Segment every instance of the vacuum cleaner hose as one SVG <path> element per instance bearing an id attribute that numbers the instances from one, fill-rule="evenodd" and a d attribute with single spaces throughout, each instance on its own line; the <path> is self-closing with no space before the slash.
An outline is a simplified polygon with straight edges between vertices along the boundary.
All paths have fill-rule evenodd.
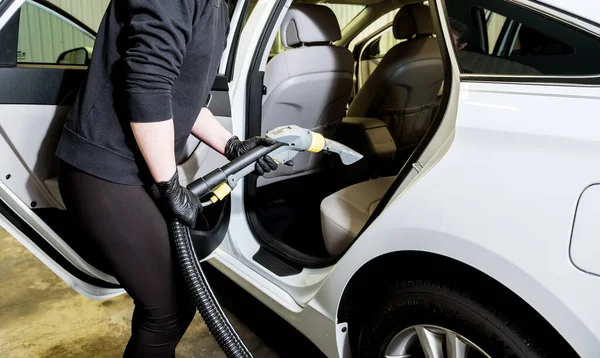
<path id="1" fill-rule="evenodd" d="M 170 224 L 169 230 L 172 239 L 175 245 L 176 252 L 189 292 L 194 303 L 208 328 L 215 339 L 228 358 L 252 358 L 251 354 L 240 338 L 220 307 L 208 283 L 199 263 L 192 244 L 189 228 L 179 220 L 175 219 Z"/>

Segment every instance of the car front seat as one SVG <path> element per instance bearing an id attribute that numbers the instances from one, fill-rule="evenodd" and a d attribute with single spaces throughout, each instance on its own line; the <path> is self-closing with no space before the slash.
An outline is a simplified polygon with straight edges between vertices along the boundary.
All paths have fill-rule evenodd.
<path id="1" fill-rule="evenodd" d="M 335 256 L 341 253 L 349 246 L 365 224 L 381 200 L 383 196 L 392 184 L 395 178 L 393 175 L 389 177 L 382 177 L 353 185 L 338 191 L 325 198 L 321 203 L 321 224 L 323 237 L 326 248 L 330 255 Z"/>
<path id="2" fill-rule="evenodd" d="M 359 91 L 348 109 L 347 117 L 368 117 L 382 119 L 387 125 L 399 149 L 414 146 L 421 138 L 427 129 L 432 118 L 444 76 L 443 64 L 437 41 L 433 35 L 434 31 L 432 20 L 428 6 L 420 4 L 410 4 L 402 7 L 394 18 L 393 27 L 394 37 L 399 40 L 407 39 L 390 49 Z"/>
<path id="3" fill-rule="evenodd" d="M 321 5 L 307 4 L 299 4 L 291 7 L 282 24 L 280 31 L 282 44 L 288 49 L 277 55 L 268 63 L 265 71 L 264 84 L 266 88 L 266 94 L 263 98 L 261 131 L 263 135 L 269 130 L 279 126 L 292 124 L 321 133 L 326 137 L 333 136 L 335 129 L 341 122 L 345 114 L 353 83 L 353 56 L 348 49 L 331 45 L 331 42 L 341 38 L 341 32 L 336 16 L 330 8 Z M 319 166 L 321 155 L 301 153 L 295 157 L 293 166 L 280 166 L 277 170 L 265 175 L 266 178 L 297 176 L 302 173 L 306 174 Z M 273 181 L 260 177 L 258 185 Z"/>

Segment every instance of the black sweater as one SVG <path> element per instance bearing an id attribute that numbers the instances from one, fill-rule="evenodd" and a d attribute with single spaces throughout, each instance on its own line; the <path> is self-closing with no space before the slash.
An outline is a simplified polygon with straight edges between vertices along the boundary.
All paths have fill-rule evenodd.
<path id="1" fill-rule="evenodd" d="M 181 155 L 194 123 L 201 109 L 206 103 L 219 66 L 229 29 L 228 9 L 225 0 L 112 0 L 100 25 L 86 80 L 80 90 L 75 103 L 66 120 L 56 154 L 61 159 L 85 172 L 112 182 L 129 185 L 149 184 L 152 180 L 149 171 L 133 137 L 130 122 L 156 122 L 174 119 L 176 159 Z"/>

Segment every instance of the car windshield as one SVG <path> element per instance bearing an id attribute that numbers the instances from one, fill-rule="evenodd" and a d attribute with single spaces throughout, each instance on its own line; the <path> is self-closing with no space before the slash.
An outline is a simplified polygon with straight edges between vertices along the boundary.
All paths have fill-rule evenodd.
<path id="1" fill-rule="evenodd" d="M 339 25 L 342 30 L 359 14 L 367 7 L 365 5 L 349 4 L 340 4 L 324 3 L 324 5 L 332 9 L 338 21 Z"/>

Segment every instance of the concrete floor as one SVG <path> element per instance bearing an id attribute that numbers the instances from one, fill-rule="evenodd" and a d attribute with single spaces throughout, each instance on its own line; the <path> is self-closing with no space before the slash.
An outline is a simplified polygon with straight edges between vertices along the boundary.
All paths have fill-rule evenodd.
<path id="1" fill-rule="evenodd" d="M 131 313 L 133 309 L 132 300 L 126 295 L 104 301 L 94 301 L 77 294 L 5 231 L 0 227 L 0 311 L 0 357 L 22 358 L 67 358 L 76 357 L 115 358 L 121 356 L 129 335 Z M 208 269 L 207 275 L 228 317 L 256 358 L 293 357 L 324 357 L 311 343 L 293 328 L 215 270 Z M 224 356 L 215 342 L 198 314 L 178 346 L 177 358 L 190 357 L 216 358 Z"/>

